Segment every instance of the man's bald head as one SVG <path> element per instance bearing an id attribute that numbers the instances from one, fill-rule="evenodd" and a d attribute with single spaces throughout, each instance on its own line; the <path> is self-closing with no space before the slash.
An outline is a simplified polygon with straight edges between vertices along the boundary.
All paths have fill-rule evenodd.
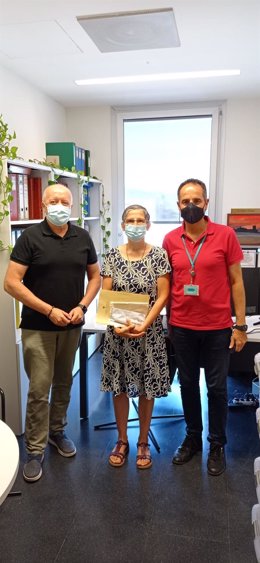
<path id="1" fill-rule="evenodd" d="M 72 193 L 67 187 L 62 184 L 53 184 L 46 187 L 43 193 L 42 201 L 45 206 L 51 205 L 60 204 L 71 207 L 73 203 Z"/>

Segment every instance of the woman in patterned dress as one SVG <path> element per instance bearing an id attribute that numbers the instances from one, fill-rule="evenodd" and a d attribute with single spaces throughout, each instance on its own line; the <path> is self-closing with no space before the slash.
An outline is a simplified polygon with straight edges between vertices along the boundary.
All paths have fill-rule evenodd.
<path id="1" fill-rule="evenodd" d="M 149 294 L 150 298 L 148 314 L 142 324 L 130 324 L 121 328 L 107 327 L 104 341 L 102 375 L 101 380 L 101 390 L 113 392 L 115 416 L 118 430 L 118 440 L 109 457 L 109 463 L 115 467 L 121 467 L 125 462 L 129 449 L 127 434 L 127 426 L 129 411 L 129 398 L 139 397 L 139 420 L 140 426 L 136 464 L 139 469 L 146 469 L 152 465 L 152 461 L 148 441 L 148 436 L 155 397 L 167 396 L 170 386 L 170 380 L 165 341 L 160 314 L 168 299 L 170 289 L 170 267 L 166 253 L 162 248 L 151 245 L 145 242 L 145 234 L 150 226 L 150 217 L 148 211 L 140 205 L 131 205 L 124 210 L 122 217 L 122 228 L 127 237 L 127 243 L 109 251 L 105 257 L 101 273 L 103 277 L 103 289 Z"/>

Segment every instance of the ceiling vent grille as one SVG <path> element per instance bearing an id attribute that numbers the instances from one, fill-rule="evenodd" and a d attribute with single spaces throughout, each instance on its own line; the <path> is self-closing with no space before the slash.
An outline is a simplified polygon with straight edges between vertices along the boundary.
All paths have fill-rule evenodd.
<path id="1" fill-rule="evenodd" d="M 102 53 L 130 51 L 137 50 L 166 48 L 179 47 L 180 43 L 178 32 L 176 25 L 174 14 L 172 9 L 165 8 L 158 10 L 140 11 L 84 16 L 76 17 L 79 23 L 95 44 Z"/>

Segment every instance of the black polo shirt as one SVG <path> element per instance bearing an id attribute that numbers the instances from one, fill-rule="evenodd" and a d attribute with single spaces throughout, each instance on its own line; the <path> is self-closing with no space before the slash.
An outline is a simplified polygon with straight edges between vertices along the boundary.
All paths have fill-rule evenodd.
<path id="1" fill-rule="evenodd" d="M 68 231 L 63 238 L 52 232 L 46 220 L 26 228 L 18 239 L 10 257 L 12 261 L 29 266 L 23 280 L 24 285 L 35 295 L 44 301 L 52 305 L 68 312 L 80 302 L 85 292 L 85 276 L 87 266 L 97 263 L 97 256 L 93 242 L 88 232 L 81 228 L 68 223 Z M 22 311 L 22 319 L 19 327 L 36 330 L 65 330 L 75 328 L 82 325 L 69 325 L 65 327 L 57 327 L 44 315 L 24 305 Z"/>

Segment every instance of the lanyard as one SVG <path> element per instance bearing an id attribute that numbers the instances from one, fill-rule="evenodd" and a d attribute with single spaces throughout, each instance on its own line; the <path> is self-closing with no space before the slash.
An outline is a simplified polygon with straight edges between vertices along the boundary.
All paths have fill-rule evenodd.
<path id="1" fill-rule="evenodd" d="M 198 257 L 200 251 L 205 240 L 207 235 L 204 235 L 204 236 L 200 244 L 199 245 L 193 260 L 190 254 L 186 245 L 186 243 L 184 235 L 181 236 L 185 250 L 188 258 L 191 265 L 191 269 L 189 271 L 191 275 L 191 284 L 195 275 L 195 263 Z"/>

